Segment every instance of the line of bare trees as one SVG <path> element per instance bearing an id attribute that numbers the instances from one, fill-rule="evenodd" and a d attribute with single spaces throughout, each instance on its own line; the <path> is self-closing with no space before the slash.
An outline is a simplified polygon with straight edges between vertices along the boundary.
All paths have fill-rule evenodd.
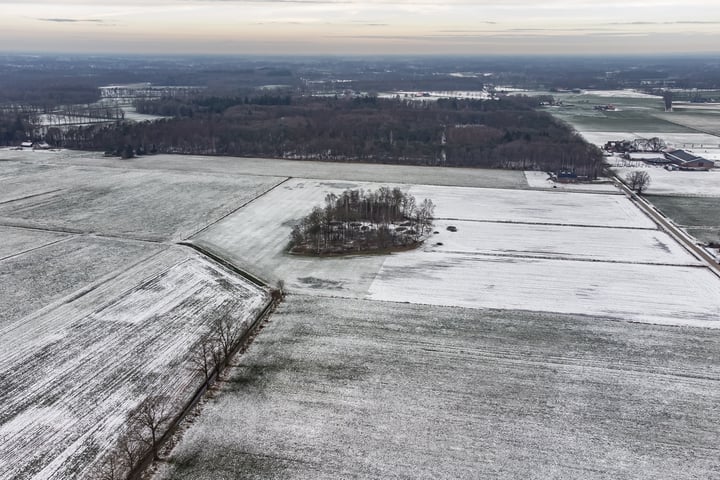
<path id="1" fill-rule="evenodd" d="M 130 478 L 136 478 L 143 466 L 143 462 L 149 457 L 154 461 L 160 459 L 160 446 L 163 438 L 181 413 L 182 408 L 169 395 L 153 395 L 148 397 L 128 414 L 113 449 L 96 466 L 94 476 L 100 480 L 124 480 Z M 222 372 L 227 367 L 229 360 L 248 327 L 247 323 L 238 319 L 228 311 L 215 319 L 208 332 L 191 350 L 189 361 L 193 370 L 203 377 L 203 388 L 208 387 Z M 274 295 L 275 302 L 279 299 L 276 294 L 283 295 L 279 289 Z"/>

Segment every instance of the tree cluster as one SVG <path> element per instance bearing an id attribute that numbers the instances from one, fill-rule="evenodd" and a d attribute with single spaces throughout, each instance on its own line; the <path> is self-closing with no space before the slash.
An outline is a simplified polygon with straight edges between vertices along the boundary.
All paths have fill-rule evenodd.
<path id="1" fill-rule="evenodd" d="M 573 170 L 579 175 L 598 176 L 602 166 L 602 154 L 597 148 L 588 144 L 569 127 L 547 113 L 532 109 L 538 102 L 530 97 L 503 97 L 497 100 L 468 100 L 424 101 L 367 97 L 352 99 L 325 97 L 277 97 L 278 104 L 262 104 L 233 98 L 222 112 L 216 111 L 226 104 L 216 99 L 201 109 L 199 100 L 184 104 L 182 99 L 169 100 L 178 116 L 165 120 L 135 124 L 120 123 L 111 125 L 79 128 L 66 134 L 64 147 L 107 151 L 129 144 L 135 148 L 152 145 L 161 153 L 249 156 L 279 158 L 381 163 L 551 170 Z"/>
<path id="2" fill-rule="evenodd" d="M 381 187 L 375 191 L 365 191 L 361 189 L 347 190 L 339 195 L 327 194 L 324 207 L 317 206 L 294 226 L 291 233 L 291 252 L 311 254 L 335 254 L 410 247 L 419 244 L 431 229 L 434 211 L 434 204 L 429 198 L 418 204 L 414 197 L 397 188 Z"/>

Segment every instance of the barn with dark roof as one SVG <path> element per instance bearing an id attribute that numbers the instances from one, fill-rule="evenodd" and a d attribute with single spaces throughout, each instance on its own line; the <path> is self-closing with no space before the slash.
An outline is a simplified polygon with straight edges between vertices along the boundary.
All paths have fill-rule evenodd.
<path id="1" fill-rule="evenodd" d="M 714 167 L 714 161 L 698 156 L 684 150 L 679 149 L 677 150 L 669 151 L 664 153 L 665 158 L 683 170 L 701 170 L 706 171 Z"/>

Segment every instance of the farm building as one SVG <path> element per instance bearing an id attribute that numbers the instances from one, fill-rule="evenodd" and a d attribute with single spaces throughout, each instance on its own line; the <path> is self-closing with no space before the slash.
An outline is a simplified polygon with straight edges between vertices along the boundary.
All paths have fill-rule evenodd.
<path id="1" fill-rule="evenodd" d="M 678 149 L 673 151 L 665 152 L 665 158 L 683 170 L 701 170 L 706 171 L 714 167 L 714 162 L 686 151 Z"/>
<path id="2" fill-rule="evenodd" d="M 556 176 L 555 181 L 559 183 L 572 183 L 577 182 L 578 178 L 577 174 L 573 171 L 565 170 L 560 170 Z"/>

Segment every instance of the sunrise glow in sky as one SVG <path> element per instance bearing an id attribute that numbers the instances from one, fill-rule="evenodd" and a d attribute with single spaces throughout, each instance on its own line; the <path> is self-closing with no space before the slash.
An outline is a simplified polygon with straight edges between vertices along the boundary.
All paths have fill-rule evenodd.
<path id="1" fill-rule="evenodd" d="M 0 0 L 0 51 L 45 52 L 132 53 L 289 54 L 613 54 L 720 53 L 720 0 L 665 1 L 661 0 L 505 0 L 367 1 L 345 0 L 279 0 L 257 1 L 211 0 L 134 0 L 118 1 L 94 0 L 21 2 Z"/>

